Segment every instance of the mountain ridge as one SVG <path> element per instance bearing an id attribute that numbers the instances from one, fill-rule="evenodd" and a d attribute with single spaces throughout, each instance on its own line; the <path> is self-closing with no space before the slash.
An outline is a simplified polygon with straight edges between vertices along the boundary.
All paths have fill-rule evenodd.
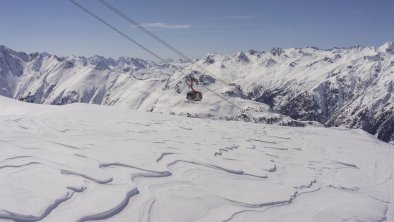
<path id="1" fill-rule="evenodd" d="M 204 117 L 224 119 L 243 119 L 241 112 L 204 88 L 207 87 L 227 98 L 245 110 L 249 110 L 250 114 L 261 122 L 289 125 L 311 121 L 315 121 L 327 126 L 354 128 L 360 128 L 387 142 L 394 140 L 393 84 L 394 78 L 394 43 L 388 42 L 378 47 L 361 46 L 346 48 L 333 48 L 328 50 L 309 47 L 284 49 L 276 48 L 266 51 L 251 50 L 228 55 L 213 53 L 201 59 L 187 62 L 182 61 L 163 64 L 136 58 L 122 57 L 116 59 L 99 56 L 85 57 L 58 57 L 54 55 L 16 52 L 4 46 L 0 48 L 0 94 L 9 97 L 28 102 L 60 105 L 78 102 L 120 106 L 133 109 L 158 112 L 195 117 Z M 195 73 L 203 85 L 204 100 L 199 104 L 185 102 L 184 95 L 187 89 L 185 74 Z M 208 72 L 198 69 L 203 66 Z"/>

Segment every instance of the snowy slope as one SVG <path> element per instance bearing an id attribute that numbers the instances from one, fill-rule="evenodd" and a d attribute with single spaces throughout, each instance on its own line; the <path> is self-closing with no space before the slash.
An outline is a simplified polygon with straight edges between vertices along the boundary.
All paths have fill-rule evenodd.
<path id="1" fill-rule="evenodd" d="M 240 52 L 234 55 L 227 55 L 213 54 L 198 62 L 215 75 L 214 77 L 236 85 L 241 97 L 270 105 L 273 110 L 298 120 L 307 120 L 317 121 L 328 126 L 341 126 L 355 128 L 361 128 L 385 141 L 394 140 L 394 93 L 393 89 L 394 75 L 394 43 L 387 43 L 379 47 L 355 47 L 344 49 L 321 50 L 316 48 L 288 49 L 284 50 L 276 48 L 268 52 L 257 52 L 252 50 L 247 53 Z"/>
<path id="2" fill-rule="evenodd" d="M 91 58 L 75 57 L 60 58 L 46 54 L 30 54 L 18 53 L 3 46 L 0 50 L 0 81 L 6 84 L 0 94 L 6 96 L 28 102 L 37 103 L 61 105 L 79 102 L 116 106 L 146 111 L 197 117 L 206 117 L 226 119 L 238 119 L 243 118 L 240 110 L 210 92 L 204 92 L 204 101 L 197 103 L 185 103 L 185 95 L 188 89 L 185 83 L 185 76 L 189 71 L 184 69 L 188 63 L 182 62 L 172 62 L 169 66 L 133 58 L 121 58 L 117 60 L 96 56 Z M 294 119 L 275 113 L 271 113 L 268 105 L 235 97 L 229 99 L 244 109 L 260 122 L 278 123 L 288 125 L 294 124 Z M 179 85 L 168 87 L 168 81 L 177 72 Z M 215 84 L 214 90 L 222 90 L 223 85 Z M 19 66 L 20 74 L 11 68 Z"/>
<path id="3" fill-rule="evenodd" d="M 394 182 L 392 177 L 394 170 L 394 146 L 379 141 L 361 130 L 314 128 L 294 128 L 271 125 L 188 118 L 135 111 L 126 109 L 80 104 L 61 106 L 49 106 L 23 103 L 0 96 L 0 221 L 89 221 L 96 220 L 115 221 L 288 221 L 298 222 L 367 221 L 394 221 Z"/>
<path id="4" fill-rule="evenodd" d="M 133 58 L 121 58 L 116 60 L 97 56 L 91 58 L 77 57 L 60 58 L 46 54 L 31 54 L 19 53 L 4 47 L 0 47 L 0 94 L 6 96 L 30 102 L 49 104 L 66 104 L 78 102 L 116 106 L 146 111 L 197 117 L 207 117 L 221 119 L 243 119 L 240 110 L 209 91 L 206 87 L 223 96 L 243 109 L 248 110 L 250 117 L 260 122 L 288 125 L 304 125 L 306 121 L 316 121 L 327 126 L 337 126 L 351 128 L 360 128 L 385 141 L 394 141 L 394 99 L 393 95 L 394 67 L 394 43 L 387 43 L 378 47 L 366 47 L 338 48 L 323 50 L 315 48 L 291 49 L 275 48 L 267 52 L 259 52 L 252 50 L 229 55 L 211 54 L 201 60 L 189 62 L 172 62 L 168 66 Z M 201 103 L 184 103 L 187 90 L 185 75 L 194 72 L 204 86 L 197 87 L 205 94 Z"/>

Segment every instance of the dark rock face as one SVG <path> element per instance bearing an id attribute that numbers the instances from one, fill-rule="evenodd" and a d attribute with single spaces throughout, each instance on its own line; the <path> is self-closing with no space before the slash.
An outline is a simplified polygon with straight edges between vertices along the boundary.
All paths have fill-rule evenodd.
<path id="1" fill-rule="evenodd" d="M 243 62 L 248 63 L 250 61 L 246 54 L 243 52 L 241 52 L 237 54 L 237 61 L 239 62 Z"/>
<path id="2" fill-rule="evenodd" d="M 205 85 L 207 85 L 212 84 L 216 82 L 216 79 L 215 78 L 211 76 L 206 74 L 203 74 L 199 76 L 199 82 L 200 82 Z"/>
<path id="3" fill-rule="evenodd" d="M 18 55 L 13 55 L 18 53 L 16 53 L 4 47 L 1 47 L 0 50 L 0 69 L 6 72 L 9 72 L 18 77 L 20 77 L 23 73 L 23 65 L 22 67 L 23 58 L 19 58 Z"/>
<path id="4" fill-rule="evenodd" d="M 283 49 L 276 47 L 278 48 L 274 48 L 270 50 L 271 54 L 274 56 L 279 56 L 283 54 L 284 53 Z"/>
<path id="5" fill-rule="evenodd" d="M 215 62 L 214 56 L 212 55 L 208 55 L 208 56 L 204 58 L 203 63 L 206 64 L 214 64 Z"/>
<path id="6" fill-rule="evenodd" d="M 394 112 L 391 112 L 392 115 L 380 126 L 378 133 L 378 139 L 388 142 L 389 141 L 394 141 Z"/>
<path id="7" fill-rule="evenodd" d="M 268 105 L 272 108 L 274 108 L 275 104 L 275 97 L 279 95 L 283 91 L 264 91 L 262 95 L 255 100 L 255 101 L 267 104 Z M 249 94 L 249 96 L 253 96 L 253 94 Z"/>
<path id="8" fill-rule="evenodd" d="M 375 136 L 379 139 L 384 141 L 389 142 L 394 140 L 394 82 L 390 78 L 391 72 L 393 65 L 389 62 L 386 66 L 379 65 L 379 60 L 376 65 L 370 65 L 368 72 L 363 73 L 359 73 L 360 68 L 355 65 L 345 65 L 341 69 L 331 73 L 327 73 L 328 78 L 322 81 L 311 88 L 305 87 L 305 83 L 291 80 L 284 82 L 280 87 L 274 87 L 259 85 L 246 93 L 248 98 L 269 105 L 274 111 L 291 117 L 296 120 L 303 121 L 316 121 L 328 127 L 336 127 L 359 128 Z M 329 59 L 324 59 L 320 61 L 332 64 Z M 372 94 L 378 89 L 379 94 Z"/>
<path id="9" fill-rule="evenodd" d="M 317 121 L 329 127 L 345 126 L 351 128 L 360 128 L 369 133 L 377 136 L 378 139 L 389 142 L 394 140 L 394 107 L 392 103 L 388 102 L 380 110 L 382 99 L 368 106 L 361 107 L 359 106 L 350 106 L 354 102 L 356 103 L 360 95 L 353 95 L 353 97 L 349 94 L 345 102 L 341 102 L 341 92 L 337 88 L 332 86 L 332 83 L 326 82 L 317 87 L 316 92 L 312 94 L 308 92 L 295 92 L 284 89 L 271 91 L 267 90 L 262 92 L 260 96 L 255 99 L 255 101 L 267 104 L 274 110 L 282 114 L 287 115 L 296 120 L 305 121 Z M 347 104 L 351 107 L 346 107 L 343 103 Z"/>
<path id="10" fill-rule="evenodd" d="M 257 51 L 252 49 L 248 51 L 250 55 L 256 55 L 257 53 Z"/>
<path id="11" fill-rule="evenodd" d="M 366 109 L 359 113 L 359 119 L 355 119 L 353 123 L 354 126 L 360 125 L 363 130 L 374 135 L 377 135 L 377 138 L 386 142 L 392 141 L 394 136 L 394 114 L 392 106 L 389 110 L 372 110 Z"/>
<path id="12" fill-rule="evenodd" d="M 293 118 L 293 119 L 305 121 L 317 121 L 322 122 L 318 120 L 320 120 L 323 118 L 319 113 L 319 107 L 317 103 L 314 99 L 314 97 L 307 93 L 303 93 L 298 95 L 292 99 L 284 106 L 280 107 L 279 112 L 283 114 L 287 115 Z"/>
<path id="13" fill-rule="evenodd" d="M 55 100 L 53 104 L 56 105 L 63 105 L 75 103 L 80 102 L 81 102 L 82 104 L 83 100 L 80 96 L 78 92 L 74 91 L 72 91 L 70 92 L 64 93 L 59 99 Z"/>
<path id="14" fill-rule="evenodd" d="M 64 63 L 64 68 L 67 69 L 73 68 L 75 65 L 75 61 L 66 60 Z"/>
<path id="15" fill-rule="evenodd" d="M 31 95 L 30 92 L 27 96 L 21 97 L 20 96 L 19 101 L 21 101 L 31 103 L 36 103 L 35 95 Z"/>
<path id="16" fill-rule="evenodd" d="M 240 86 L 236 84 L 232 83 L 228 86 L 228 88 L 222 93 L 225 95 L 232 97 L 237 97 L 245 99 L 244 93 L 243 92 Z"/>

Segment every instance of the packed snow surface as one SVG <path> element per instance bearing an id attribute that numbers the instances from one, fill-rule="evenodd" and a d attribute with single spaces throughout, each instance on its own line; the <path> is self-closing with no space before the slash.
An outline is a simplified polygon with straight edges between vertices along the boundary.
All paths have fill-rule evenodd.
<path id="1" fill-rule="evenodd" d="M 58 107 L 23 103 L 0 96 L 0 221 L 93 221 L 97 220 L 114 221 L 159 221 L 170 222 L 199 221 L 301 221 L 326 222 L 339 221 L 394 221 L 394 184 L 393 180 L 394 162 L 394 149 L 392 145 L 381 142 L 363 131 L 333 128 L 297 128 L 240 122 L 232 122 L 207 119 L 198 119 L 141 112 L 112 107 L 81 104 L 75 104 Z"/>

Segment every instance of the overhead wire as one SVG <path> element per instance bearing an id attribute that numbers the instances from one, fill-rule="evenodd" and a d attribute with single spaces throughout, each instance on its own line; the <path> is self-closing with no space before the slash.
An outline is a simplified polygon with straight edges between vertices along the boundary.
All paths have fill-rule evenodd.
<path id="1" fill-rule="evenodd" d="M 188 56 L 184 53 L 154 33 L 147 29 L 142 25 L 138 22 L 115 7 L 106 1 L 104 0 L 96 0 L 112 11 L 116 14 L 123 18 L 136 27 L 154 39 L 167 48 L 177 54 L 180 58 L 191 61 L 194 60 Z M 188 68 L 193 69 L 194 67 L 195 66 L 201 70 L 203 70 L 202 74 L 208 74 L 213 75 L 211 72 L 201 65 L 196 62 L 190 67 Z M 216 79 L 218 80 L 225 84 L 230 85 L 229 83 L 221 79 Z"/>
<path id="2" fill-rule="evenodd" d="M 106 1 L 104 0 L 96 0 L 111 10 L 118 15 L 123 18 L 136 27 L 162 44 L 174 52 L 182 58 L 187 60 L 191 60 L 191 58 L 190 58 L 179 50 L 174 47 L 152 32 L 148 30 L 143 26 L 133 19 L 125 14 L 121 11 Z"/>
<path id="3" fill-rule="evenodd" d="M 68 0 L 72 3 L 78 7 L 82 10 L 90 15 L 116 32 L 122 36 L 138 46 L 156 58 L 163 62 L 167 63 L 166 60 L 165 60 L 151 50 L 141 44 L 137 41 L 127 35 L 126 34 L 115 27 L 108 22 L 103 19 L 96 14 L 89 10 L 85 7 L 73 0 Z"/>
<path id="4" fill-rule="evenodd" d="M 112 25 L 108 22 L 102 18 L 74 0 L 68 0 L 73 4 L 108 27 L 128 40 L 150 54 L 157 59 L 162 62 L 166 64 L 169 62 L 163 58 L 131 37 Z M 188 60 L 193 60 L 187 56 L 179 50 L 174 47 L 150 31 L 145 28 L 137 22 L 114 7 L 107 2 L 103 0 L 96 0 L 103 4 L 114 12 L 128 21 L 150 36 L 155 39 L 182 58 Z M 212 93 L 220 98 L 238 109 L 243 113 L 246 114 L 246 111 L 236 104 L 208 87 L 202 84 L 201 86 Z M 204 71 L 202 74 L 208 73 L 212 75 L 210 72 L 196 62 L 190 67 L 191 71 L 194 66 L 196 66 Z M 220 81 L 228 85 L 230 85 L 222 80 Z M 190 74 L 186 74 L 182 76 L 190 76 Z M 251 120 L 255 119 L 249 117 L 250 121 Z M 249 115 L 253 117 L 250 113 Z"/>

